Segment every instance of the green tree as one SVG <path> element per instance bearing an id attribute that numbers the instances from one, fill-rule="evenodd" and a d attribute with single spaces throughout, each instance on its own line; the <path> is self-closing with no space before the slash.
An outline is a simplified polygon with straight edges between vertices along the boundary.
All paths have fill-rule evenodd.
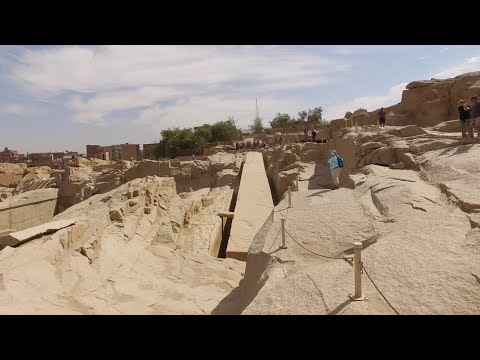
<path id="1" fill-rule="evenodd" d="M 236 122 L 231 116 L 225 121 L 221 121 L 217 122 L 211 126 L 211 142 L 222 141 L 230 141 L 242 138 L 241 137 L 241 130 L 236 126 Z"/>
<path id="2" fill-rule="evenodd" d="M 303 110 L 298 113 L 298 121 L 304 121 L 306 120 L 308 116 L 308 112 L 305 110 Z"/>
<path id="3" fill-rule="evenodd" d="M 206 124 L 194 129 L 188 128 L 180 129 L 178 128 L 166 129 L 161 132 L 161 139 L 154 152 L 156 158 L 165 157 L 175 158 L 182 150 L 191 150 L 196 154 L 202 154 L 207 143 L 218 141 L 230 141 L 241 138 L 241 130 L 237 128 L 235 120 L 230 116 L 226 121 L 221 121 L 212 125 Z"/>
<path id="4" fill-rule="evenodd" d="M 155 151 L 155 149 L 151 148 L 146 148 L 144 151 L 144 155 L 143 153 L 144 158 L 148 158 L 153 155 L 154 155 Z"/>
<path id="5" fill-rule="evenodd" d="M 259 134 L 263 133 L 263 129 L 264 129 L 263 125 L 263 121 L 262 118 L 258 117 L 256 117 L 253 122 L 253 124 L 251 127 L 252 131 L 253 129 L 253 134 Z"/>
<path id="6" fill-rule="evenodd" d="M 322 107 L 315 107 L 312 111 L 309 107 L 308 112 L 308 121 L 312 121 L 321 122 L 322 120 L 322 114 L 323 110 Z"/>
<path id="7" fill-rule="evenodd" d="M 289 115 L 285 113 L 283 114 L 277 113 L 275 117 L 269 122 L 271 127 L 274 128 L 280 128 L 286 125 L 294 119 L 291 119 Z"/>

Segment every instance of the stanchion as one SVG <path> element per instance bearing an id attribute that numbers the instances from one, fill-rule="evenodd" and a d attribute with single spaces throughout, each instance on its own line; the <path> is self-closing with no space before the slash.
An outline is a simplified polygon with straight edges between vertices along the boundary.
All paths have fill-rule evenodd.
<path id="1" fill-rule="evenodd" d="M 367 297 L 362 294 L 361 278 L 362 270 L 361 252 L 362 248 L 362 242 L 353 242 L 354 254 L 354 273 L 355 287 L 355 291 L 354 295 L 350 294 L 349 296 L 352 300 L 356 301 L 360 301 L 367 300 Z"/>
<path id="2" fill-rule="evenodd" d="M 288 186 L 288 207 L 290 208 L 292 207 L 291 196 L 291 186 Z"/>
<path id="3" fill-rule="evenodd" d="M 287 249 L 287 246 L 285 240 L 285 220 L 286 220 L 283 216 L 281 219 L 281 223 L 282 241 L 282 246 L 281 244 L 280 249 Z"/>

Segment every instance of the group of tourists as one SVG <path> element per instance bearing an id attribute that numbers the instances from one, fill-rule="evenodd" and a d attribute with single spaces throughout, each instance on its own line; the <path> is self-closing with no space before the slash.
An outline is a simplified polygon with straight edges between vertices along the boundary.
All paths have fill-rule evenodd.
<path id="1" fill-rule="evenodd" d="M 460 122 L 462 133 L 462 143 L 467 137 L 467 133 L 468 131 L 469 138 L 472 139 L 474 138 L 474 128 L 477 127 L 477 140 L 480 135 L 480 103 L 478 100 L 477 96 L 472 96 L 469 102 L 467 102 L 463 99 L 460 99 L 458 103 L 458 109 L 460 117 Z"/>
<path id="2" fill-rule="evenodd" d="M 314 128 L 311 131 L 311 136 L 312 142 L 316 142 L 316 134 L 317 134 Z M 305 126 L 304 133 L 304 142 L 308 142 L 308 131 L 306 127 Z"/>
<path id="3" fill-rule="evenodd" d="M 245 142 L 236 142 L 235 145 L 236 150 L 252 149 L 263 148 L 264 148 L 268 145 L 264 142 L 259 140 L 254 140 L 253 143 L 249 141 Z"/>

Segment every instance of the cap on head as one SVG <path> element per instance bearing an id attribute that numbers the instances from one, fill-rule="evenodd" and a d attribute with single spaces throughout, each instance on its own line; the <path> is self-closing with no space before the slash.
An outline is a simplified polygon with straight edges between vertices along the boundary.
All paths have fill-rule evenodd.
<path id="1" fill-rule="evenodd" d="M 460 99 L 458 103 L 460 105 L 465 103 L 465 100 L 464 99 Z"/>
<path id="2" fill-rule="evenodd" d="M 330 154 L 333 155 L 337 155 L 337 152 L 335 150 L 331 150 Z"/>

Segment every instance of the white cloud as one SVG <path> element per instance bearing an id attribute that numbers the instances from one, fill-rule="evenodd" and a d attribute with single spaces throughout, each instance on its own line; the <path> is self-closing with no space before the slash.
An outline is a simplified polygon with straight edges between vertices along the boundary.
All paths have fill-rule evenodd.
<path id="1" fill-rule="evenodd" d="M 440 49 L 440 51 L 438 52 L 443 53 L 449 50 L 449 48 L 447 47 Z"/>
<path id="2" fill-rule="evenodd" d="M 435 78 L 443 79 L 450 78 L 469 72 L 479 71 L 480 67 L 480 56 L 476 56 L 467 59 L 460 63 L 449 67 L 431 76 Z"/>
<path id="3" fill-rule="evenodd" d="M 345 115 L 346 111 L 354 111 L 360 108 L 364 108 L 370 111 L 372 111 L 382 107 L 386 107 L 394 105 L 401 101 L 401 96 L 403 91 L 408 83 L 406 82 L 391 87 L 386 95 L 375 95 L 360 97 L 354 99 L 345 103 L 345 102 L 330 108 L 325 108 L 324 114 L 325 119 L 331 120 L 341 118 Z"/>
<path id="4" fill-rule="evenodd" d="M 419 61 L 431 58 L 433 56 L 427 55 L 425 56 L 417 57 L 415 60 Z"/>
<path id="5" fill-rule="evenodd" d="M 237 121 L 237 125 L 242 128 L 246 128 L 252 123 L 255 116 L 255 98 L 248 99 L 228 98 L 216 96 L 196 96 L 169 106 L 164 107 L 154 106 L 141 112 L 139 116 L 134 122 L 151 125 L 154 131 L 158 133 L 163 129 L 171 127 L 192 127 L 208 123 L 212 123 L 217 121 L 226 120 L 228 116 L 232 116 Z M 274 117 L 277 112 L 288 113 L 294 115 L 300 110 L 298 103 L 284 99 L 277 99 L 271 98 L 261 98 L 258 102 L 260 115 L 263 119 L 264 126 L 269 126 L 268 122 Z"/>
<path id="6" fill-rule="evenodd" d="M 22 52 L 10 75 L 10 80 L 20 85 L 38 98 L 48 99 L 58 95 L 68 95 L 66 106 L 73 111 L 72 121 L 83 123 L 105 123 L 114 112 L 135 109 L 142 110 L 136 122 L 159 125 L 155 117 L 159 117 L 163 127 L 182 121 L 176 119 L 198 119 L 205 122 L 222 119 L 236 112 L 239 120 L 246 122 L 251 120 L 247 115 L 254 108 L 251 104 L 257 96 L 268 100 L 264 104 L 275 103 L 281 106 L 286 101 L 280 100 L 281 93 L 294 89 L 312 87 L 334 82 L 337 75 L 351 70 L 351 61 L 334 59 L 303 51 L 298 48 L 287 46 L 112 46 L 89 47 L 69 46 L 36 50 L 27 49 Z M 166 107 L 160 107 L 159 102 L 175 103 Z M 248 105 L 248 110 L 239 107 Z M 237 100 L 226 100 L 228 96 Z M 214 113 L 209 113 L 208 109 L 213 109 Z M 213 104 L 205 103 L 213 100 Z"/>
<path id="7" fill-rule="evenodd" d="M 310 79 L 331 79 L 331 73 L 348 69 L 347 64 L 316 56 L 295 52 L 289 47 L 260 47 L 253 49 L 249 47 L 176 46 L 107 46 L 91 48 L 74 46 L 36 51 L 28 50 L 24 52 L 21 63 L 15 66 L 11 79 L 20 82 L 30 90 L 46 92 L 53 95 L 66 91 L 85 93 L 141 87 L 175 87 L 180 85 L 204 87 L 214 84 L 219 84 L 231 81 L 248 79 L 268 85 L 272 80 L 284 86 L 295 85 L 295 80 L 303 81 Z"/>
<path id="8" fill-rule="evenodd" d="M 0 107 L 0 113 L 10 114 L 15 115 L 29 115 L 35 113 L 37 113 L 43 111 L 43 109 L 37 106 L 31 105 L 19 104 L 13 103 L 9 103 L 11 104 L 1 104 Z"/>

